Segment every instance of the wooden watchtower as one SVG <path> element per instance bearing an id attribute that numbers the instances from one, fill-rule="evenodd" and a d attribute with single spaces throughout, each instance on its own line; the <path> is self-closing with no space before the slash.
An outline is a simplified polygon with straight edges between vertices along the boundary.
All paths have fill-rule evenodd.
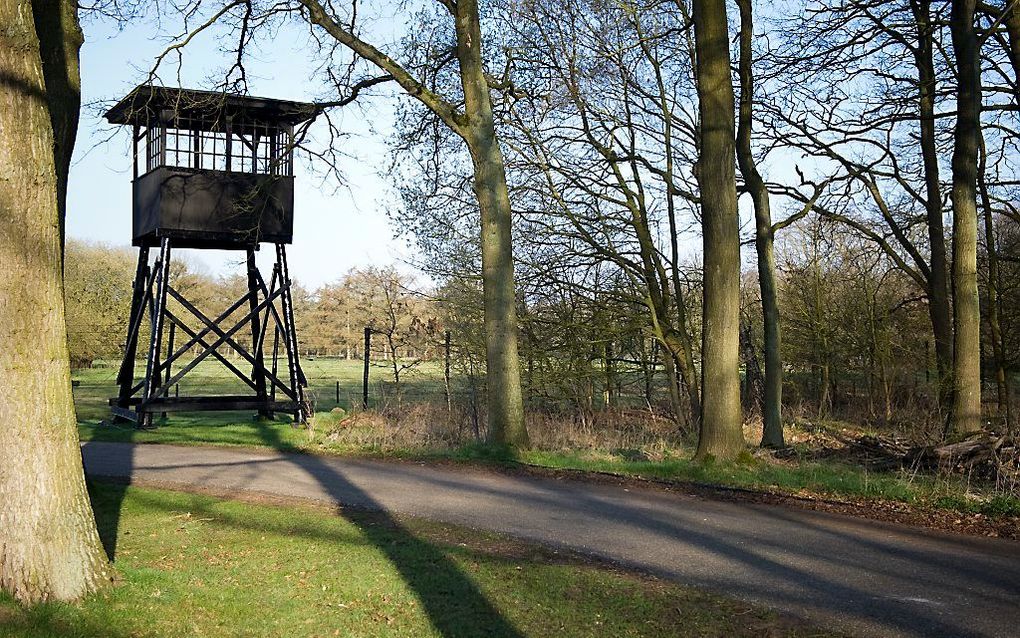
<path id="1" fill-rule="evenodd" d="M 212 92 L 141 85 L 106 113 L 108 122 L 133 126 L 133 243 L 139 250 L 124 356 L 117 379 L 120 393 L 109 401 L 114 414 L 149 428 L 155 413 L 209 410 L 254 410 L 270 418 L 274 412 L 290 412 L 299 423 L 310 415 L 305 398 L 306 380 L 300 365 L 285 245 L 292 242 L 294 196 L 293 155 L 296 128 L 311 121 L 318 112 L 316 105 Z M 247 257 L 247 293 L 216 317 L 208 317 L 170 282 L 170 256 L 173 248 L 212 249 L 244 251 Z M 250 394 L 223 396 L 183 396 L 171 391 L 182 378 L 211 356 L 248 387 Z M 262 243 L 274 243 L 276 260 L 268 284 L 256 266 L 255 253 Z M 143 377 L 136 377 L 136 357 L 143 325 L 147 321 L 150 335 Z M 287 375 L 278 375 L 281 349 L 286 361 Z M 230 348 L 242 361 L 238 365 L 223 354 Z M 167 306 L 168 297 L 176 301 L 177 312 Z M 187 337 L 175 345 L 177 330 Z M 151 248 L 159 249 L 150 265 Z M 263 352 L 271 351 L 269 366 Z M 193 353 L 185 364 L 183 355 Z"/>

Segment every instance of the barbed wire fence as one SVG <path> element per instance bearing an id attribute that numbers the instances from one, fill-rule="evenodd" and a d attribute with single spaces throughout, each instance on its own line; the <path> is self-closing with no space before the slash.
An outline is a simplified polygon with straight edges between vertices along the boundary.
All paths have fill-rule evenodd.
<path id="1" fill-rule="evenodd" d="M 317 411 L 375 409 L 396 405 L 422 403 L 469 408 L 474 427 L 484 411 L 486 386 L 483 354 L 474 352 L 476 346 L 456 342 L 450 331 L 442 332 L 438 342 L 420 350 L 429 355 L 400 357 L 395 361 L 387 350 L 375 346 L 379 333 L 366 326 L 363 346 L 357 350 L 336 348 L 329 356 L 306 350 L 300 353 L 300 362 L 308 382 L 308 396 Z M 551 369 L 547 361 L 543 366 L 525 365 L 522 374 L 525 401 L 532 407 L 548 410 L 593 410 L 613 404 L 639 408 L 653 408 L 667 399 L 668 390 L 661 369 L 654 362 L 651 369 L 641 370 L 637 362 L 621 359 L 612 361 L 611 375 L 591 361 L 585 366 L 564 363 Z M 91 340 L 92 344 L 74 349 L 93 354 L 77 361 L 72 376 L 80 395 L 96 397 L 105 391 L 111 397 L 116 395 L 116 381 L 124 344 L 112 346 L 109 333 L 71 328 L 72 339 Z M 216 394 L 244 389 L 219 362 L 205 360 L 174 387 L 173 393 Z M 223 356 L 241 365 L 243 359 L 224 346 Z M 191 359 L 186 354 L 178 360 L 178 365 L 186 365 Z M 148 340 L 147 333 L 139 336 L 141 344 Z M 146 364 L 140 359 L 136 362 L 137 370 Z"/>
<path id="2" fill-rule="evenodd" d="M 368 410 L 399 416 L 402 411 L 441 409 L 465 431 L 480 437 L 484 429 L 486 397 L 484 354 L 479 343 L 461 343 L 448 331 L 438 332 L 427 345 L 394 361 L 388 348 L 378 347 L 384 337 L 366 326 L 361 347 L 330 347 L 324 356 L 313 348 L 301 348 L 300 361 L 308 383 L 307 396 L 316 412 L 325 413 L 338 410 L 347 413 Z M 631 420 L 663 419 L 677 421 L 666 372 L 654 352 L 650 361 L 639 361 L 622 354 L 611 359 L 579 361 L 546 356 L 538 363 L 522 356 L 522 387 L 529 419 L 552 415 L 586 425 L 606 422 L 606 411 L 629 412 Z M 786 375 L 785 412 L 788 418 L 839 418 L 885 422 L 890 418 L 920 423 L 930 409 L 932 381 L 923 369 L 904 374 L 888 389 L 868 375 L 847 370 L 829 380 L 831 397 L 824 412 L 819 406 L 820 385 L 810 371 L 788 371 Z M 71 328 L 72 339 L 90 339 L 91 343 L 77 349 L 97 354 L 72 372 L 80 415 L 99 420 L 108 416 L 108 399 L 116 395 L 116 379 L 123 346 L 111 346 L 110 332 Z M 210 359 L 203 362 L 171 390 L 178 395 L 227 394 L 247 391 L 221 364 Z M 988 377 L 985 384 L 986 410 L 994 416 L 995 379 Z M 242 366 L 243 358 L 224 348 L 224 356 Z M 177 365 L 186 365 L 190 359 L 186 354 Z M 1017 406 L 1015 383 L 1012 404 Z M 753 405 L 745 413 L 754 416 Z M 676 423 L 681 430 L 688 424 Z"/>

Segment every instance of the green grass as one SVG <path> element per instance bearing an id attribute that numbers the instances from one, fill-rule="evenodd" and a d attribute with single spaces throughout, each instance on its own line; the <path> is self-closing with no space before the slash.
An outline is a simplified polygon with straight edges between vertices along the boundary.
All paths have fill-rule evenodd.
<path id="1" fill-rule="evenodd" d="M 807 493 L 817 495 L 850 496 L 922 504 L 939 492 L 935 484 L 925 478 L 917 477 L 909 480 L 897 473 L 886 472 L 880 473 L 868 472 L 862 468 L 832 463 L 805 462 L 786 464 L 751 458 L 735 463 L 697 463 L 685 457 L 658 462 L 584 458 L 584 455 L 535 451 L 522 453 L 522 461 L 546 467 L 616 473 L 663 480 L 680 480 L 688 482 L 789 493 Z"/>
<path id="2" fill-rule="evenodd" d="M 832 462 L 827 463 L 800 461 L 781 462 L 745 455 L 740 461 L 731 463 L 694 462 L 689 455 L 669 457 L 661 461 L 630 460 L 627 451 L 612 453 L 529 450 L 514 453 L 512 457 L 483 446 L 466 446 L 445 456 L 465 462 L 498 463 L 521 463 L 542 468 L 604 473 L 662 481 L 737 488 L 800 496 L 845 498 L 902 503 L 925 509 L 931 508 L 990 516 L 1020 516 L 1020 495 L 996 492 L 971 486 L 958 477 L 938 478 L 926 475 L 910 475 L 905 472 L 870 472 L 865 468 Z"/>
<path id="3" fill-rule="evenodd" d="M 361 402 L 363 366 L 361 361 L 330 358 L 316 358 L 302 357 L 301 364 L 309 383 L 306 395 L 315 403 L 318 410 L 327 411 L 338 406 L 348 408 Z M 117 394 L 116 380 L 119 362 L 98 361 L 94 368 L 74 370 L 71 377 L 77 384 L 75 395 L 79 418 L 86 421 L 106 419 L 109 415 L 108 399 Z M 179 384 L 181 394 L 225 394 L 248 393 L 249 389 L 228 370 L 212 358 L 207 358 L 186 375 Z M 412 399 L 442 399 L 444 392 L 442 363 L 428 361 L 402 373 L 402 393 Z M 370 367 L 370 405 L 381 404 L 392 398 L 394 391 L 389 369 L 381 362 Z M 340 402 L 336 401 L 336 381 L 341 382 Z M 247 365 L 240 360 L 233 362 L 242 370 L 246 370 Z M 135 374 L 143 372 L 144 363 L 138 361 Z M 286 379 L 285 364 L 278 373 L 281 378 Z"/>
<path id="4" fill-rule="evenodd" d="M 495 535 L 416 521 L 396 521 L 383 514 L 328 514 L 319 510 L 242 503 L 198 495 L 105 485 L 92 485 L 93 502 L 105 544 L 114 552 L 118 582 L 79 604 L 50 603 L 27 609 L 0 595 L 0 634 L 14 638 L 118 638 L 149 636 L 459 636 L 699 636 L 824 635 L 818 631 L 763 610 L 684 587 L 624 573 Z"/>

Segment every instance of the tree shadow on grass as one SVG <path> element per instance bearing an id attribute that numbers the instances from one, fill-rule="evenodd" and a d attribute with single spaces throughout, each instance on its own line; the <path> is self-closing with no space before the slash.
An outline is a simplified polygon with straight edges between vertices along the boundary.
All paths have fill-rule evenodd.
<path id="1" fill-rule="evenodd" d="M 86 481 L 100 539 L 110 561 L 115 562 L 121 513 L 127 488 L 130 484 L 130 479 L 106 479 L 102 482 L 110 487 L 100 490 L 91 489 L 95 477 L 86 474 Z M 122 476 L 129 477 L 134 463 L 134 447 L 129 445 L 117 448 L 120 452 L 116 460 L 118 466 L 125 469 Z M 125 431 L 118 433 L 118 441 L 133 442 L 137 430 L 133 425 L 127 424 L 114 423 L 102 427 L 121 428 Z"/>
<path id="2" fill-rule="evenodd" d="M 116 558 L 117 542 L 123 504 L 130 481 L 126 480 L 102 479 L 102 489 L 96 489 L 98 486 L 94 480 L 88 480 L 87 486 L 100 539 L 110 561 L 114 562 Z"/>
<path id="3" fill-rule="evenodd" d="M 366 514 L 343 511 L 342 515 L 359 529 L 365 537 L 387 557 L 419 599 L 434 628 L 446 638 L 460 638 L 483 636 L 515 638 L 524 636 L 500 612 L 471 579 L 439 548 L 417 537 L 403 526 L 374 499 L 316 456 L 310 455 L 302 458 L 310 476 L 314 477 L 338 504 L 345 495 L 356 494 L 358 501 L 372 514 Z M 271 423 L 256 421 L 257 432 L 265 444 L 281 451 L 288 451 L 289 446 L 283 442 Z"/>

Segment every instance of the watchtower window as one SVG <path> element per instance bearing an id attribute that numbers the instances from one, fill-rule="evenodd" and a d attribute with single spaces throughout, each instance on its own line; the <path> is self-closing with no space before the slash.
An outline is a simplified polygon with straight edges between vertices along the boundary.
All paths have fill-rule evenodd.
<path id="1" fill-rule="evenodd" d="M 242 124 L 221 126 L 212 128 L 207 123 L 175 121 L 172 126 L 157 125 L 140 130 L 138 141 L 144 160 L 146 173 L 160 167 L 168 167 L 242 173 L 293 176 L 293 132 L 291 127 L 281 127 L 264 124 Z"/>

